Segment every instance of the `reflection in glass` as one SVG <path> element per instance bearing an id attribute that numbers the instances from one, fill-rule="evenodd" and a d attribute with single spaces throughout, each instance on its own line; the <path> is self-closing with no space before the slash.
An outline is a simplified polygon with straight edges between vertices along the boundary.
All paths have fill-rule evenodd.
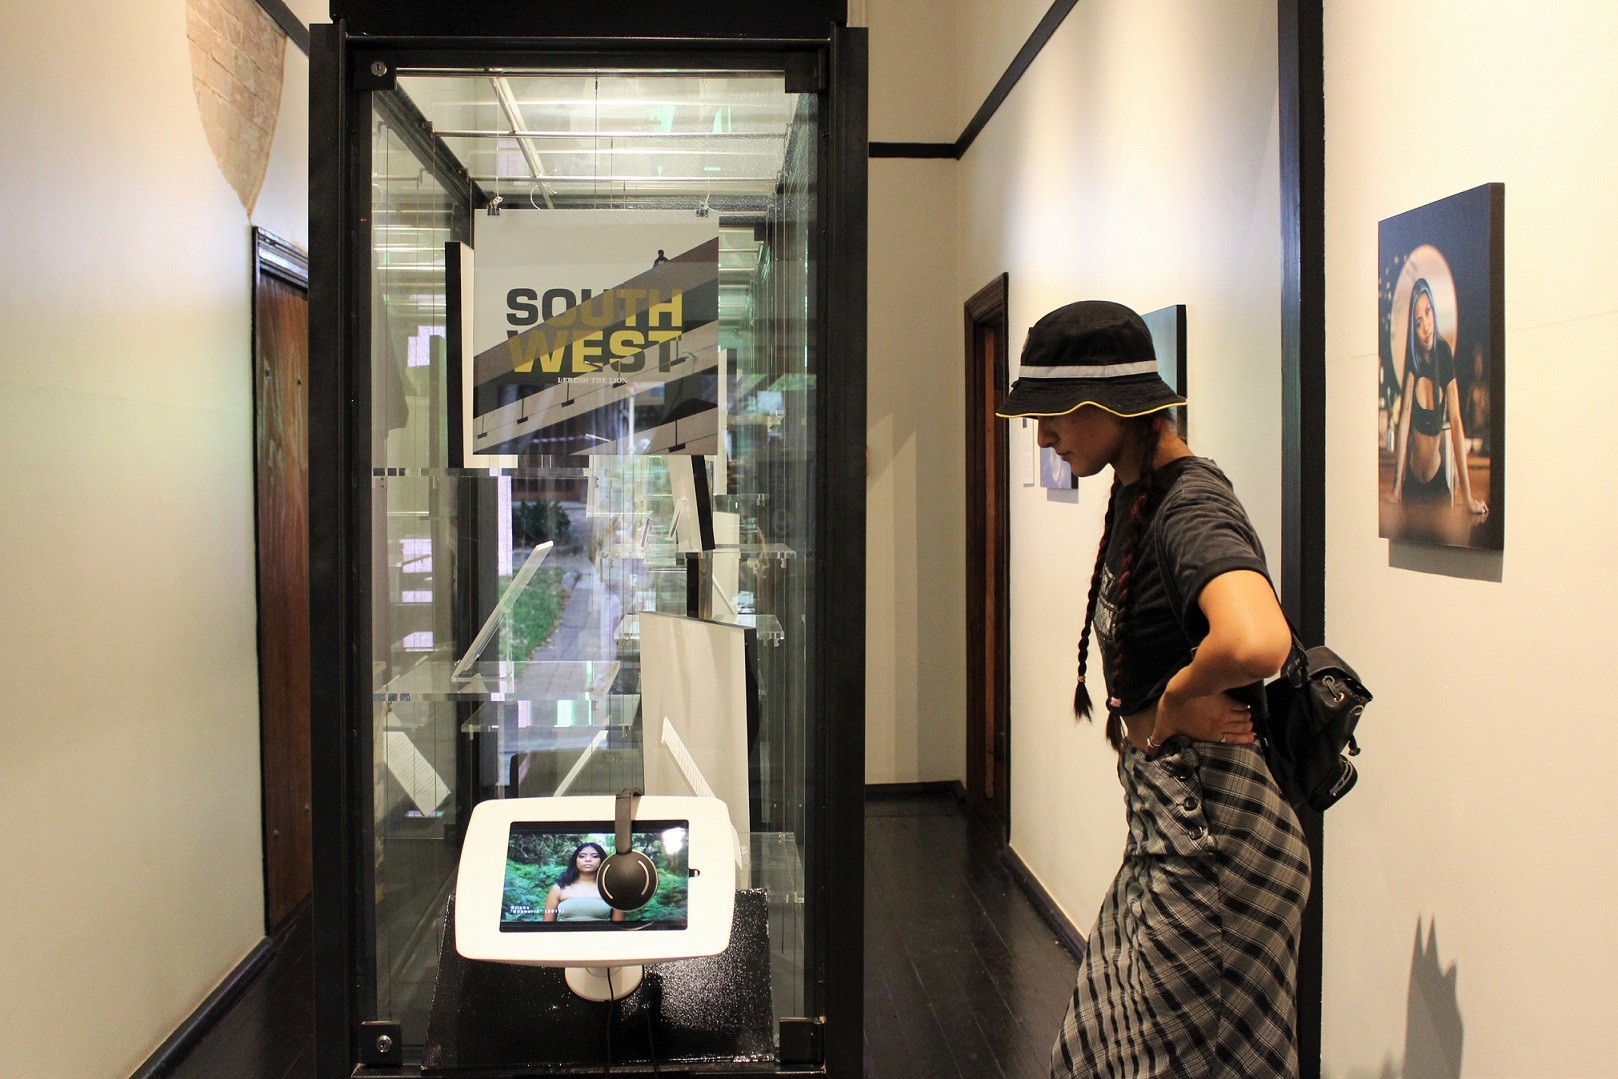
<path id="1" fill-rule="evenodd" d="M 377 94 L 372 193 L 372 881 L 366 938 L 374 952 L 374 1016 L 402 1022 L 406 1044 L 421 1044 L 435 971 L 438 920 L 453 884 L 461 821 L 484 798 L 612 793 L 644 782 L 649 723 L 641 708 L 641 614 L 697 614 L 749 628 L 758 722 L 749 731 L 741 859 L 751 885 L 768 890 L 776 1015 L 806 1015 L 803 880 L 815 582 L 816 184 L 816 98 L 786 93 L 780 73 L 557 73 L 404 73 L 396 97 Z M 670 303 L 665 263 L 700 248 L 703 307 L 681 307 L 679 337 L 652 341 L 653 305 Z M 470 340 L 452 343 L 445 243 L 471 245 Z M 595 342 L 556 358 L 550 380 L 527 376 L 556 354 L 559 326 L 612 316 Z M 477 361 L 491 352 L 519 357 L 493 380 Z M 538 275 L 531 283 L 501 278 L 525 254 Z M 401 135 L 418 109 L 437 141 Z M 535 362 L 517 372 L 525 348 Z"/>

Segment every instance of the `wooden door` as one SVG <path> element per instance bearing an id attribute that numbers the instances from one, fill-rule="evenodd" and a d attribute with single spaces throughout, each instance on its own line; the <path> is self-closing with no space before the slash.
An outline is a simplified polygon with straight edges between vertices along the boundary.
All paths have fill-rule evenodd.
<path id="1" fill-rule="evenodd" d="M 1008 426 L 993 413 L 1008 388 L 1006 278 L 1003 274 L 973 296 L 965 306 L 966 369 L 967 675 L 967 783 L 969 806 L 995 817 L 1009 830 L 1010 776 L 1008 582 Z"/>
<path id="2" fill-rule="evenodd" d="M 310 803 L 308 473 L 307 437 L 308 315 L 306 258 L 300 251 L 260 231 L 255 231 L 254 386 L 258 604 L 264 858 L 267 932 L 278 929 L 312 891 L 312 845 Z"/>

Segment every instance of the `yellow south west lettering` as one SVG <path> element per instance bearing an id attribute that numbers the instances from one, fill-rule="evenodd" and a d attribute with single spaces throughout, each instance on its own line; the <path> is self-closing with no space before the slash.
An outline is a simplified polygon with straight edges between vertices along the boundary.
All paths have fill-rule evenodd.
<path id="1" fill-rule="evenodd" d="M 540 362 L 542 371 L 548 373 L 556 373 L 560 372 L 567 347 L 566 344 L 562 344 L 552 351 L 541 356 Z"/>
<path id="2" fill-rule="evenodd" d="M 661 323 L 660 315 L 668 316 L 667 324 L 677 328 L 683 328 L 683 292 L 677 290 L 672 293 L 670 300 L 665 303 L 657 302 L 658 290 L 649 290 L 648 325 L 655 327 Z"/>
<path id="3" fill-rule="evenodd" d="M 638 317 L 638 302 L 647 295 L 648 290 L 633 288 L 621 288 L 612 291 L 622 298 L 625 326 L 636 326 Z"/>
<path id="4" fill-rule="evenodd" d="M 571 369 L 574 374 L 584 374 L 594 371 L 600 366 L 599 362 L 591 363 L 589 357 L 602 357 L 603 334 L 598 332 L 576 338 L 572 341 L 572 364 Z"/>
<path id="5" fill-rule="evenodd" d="M 513 370 L 517 373 L 530 373 L 537 358 L 543 371 L 553 373 L 560 371 L 564 355 L 567 347 L 565 343 L 550 352 L 543 351 L 547 336 L 541 332 L 535 332 L 507 339 L 512 354 Z"/>
<path id="6" fill-rule="evenodd" d="M 645 348 L 645 337 L 639 330 L 620 329 L 610 335 L 608 346 L 608 352 L 611 357 L 618 359 L 633 355 Z"/>
<path id="7" fill-rule="evenodd" d="M 612 323 L 613 293 L 609 291 L 585 300 L 573 310 L 578 311 L 580 321 L 585 325 L 591 327 L 604 327 Z"/>

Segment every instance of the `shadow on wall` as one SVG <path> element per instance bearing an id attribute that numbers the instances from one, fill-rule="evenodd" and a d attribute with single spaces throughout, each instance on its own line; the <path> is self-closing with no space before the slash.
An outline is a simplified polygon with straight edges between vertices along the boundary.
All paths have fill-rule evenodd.
<path id="1" fill-rule="evenodd" d="M 1390 539 L 1388 549 L 1388 565 L 1393 568 L 1456 578 L 1500 583 L 1503 579 L 1503 552 L 1470 550 L 1461 548 L 1436 546 Z"/>
<path id="2" fill-rule="evenodd" d="M 1440 967 L 1435 924 L 1428 922 L 1424 943 L 1422 921 L 1418 918 L 1408 987 L 1406 1029 L 1402 1070 L 1397 1066 L 1391 1052 L 1386 1055 L 1379 1070 L 1351 1069 L 1342 1079 L 1459 1079 L 1462 1059 L 1463 1023 L 1458 1006 L 1456 965 L 1452 962 L 1447 969 Z"/>
<path id="3" fill-rule="evenodd" d="M 1456 964 L 1452 961 L 1447 969 L 1440 966 L 1436 936 L 1436 922 L 1429 922 L 1424 945 L 1421 922 L 1418 917 L 1409 984 L 1404 1062 L 1401 1079 L 1459 1079 L 1462 1059 L 1463 1023 L 1458 1004 Z"/>

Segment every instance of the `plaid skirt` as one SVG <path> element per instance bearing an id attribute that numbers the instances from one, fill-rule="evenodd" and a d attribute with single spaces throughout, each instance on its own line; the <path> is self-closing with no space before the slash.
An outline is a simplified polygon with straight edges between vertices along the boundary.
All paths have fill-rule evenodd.
<path id="1" fill-rule="evenodd" d="M 1289 1078 L 1298 1075 L 1295 1012 L 1298 942 L 1310 881 L 1309 853 L 1297 818 L 1276 787 L 1258 748 L 1172 739 L 1154 760 L 1126 744 L 1118 769 L 1126 795 L 1129 836 L 1122 867 L 1105 899 L 1081 963 L 1073 999 L 1052 1053 L 1052 1076 L 1109 1079 Z"/>

